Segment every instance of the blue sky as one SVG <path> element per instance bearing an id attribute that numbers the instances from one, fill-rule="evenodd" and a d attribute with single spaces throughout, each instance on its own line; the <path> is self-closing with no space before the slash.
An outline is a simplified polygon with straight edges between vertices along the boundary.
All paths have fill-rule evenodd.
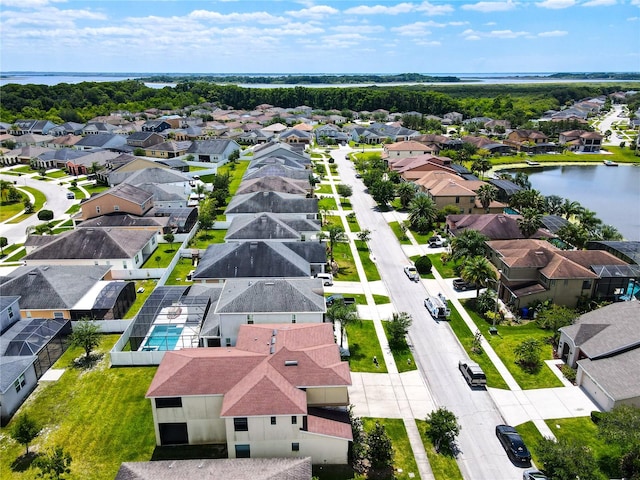
<path id="1" fill-rule="evenodd" d="M 477 72 L 640 71 L 640 0 L 444 0 L 422 1 L 371 0 L 234 1 L 136 0 L 0 0 L 0 70 L 111 72 L 294 73 L 443 73 Z"/>

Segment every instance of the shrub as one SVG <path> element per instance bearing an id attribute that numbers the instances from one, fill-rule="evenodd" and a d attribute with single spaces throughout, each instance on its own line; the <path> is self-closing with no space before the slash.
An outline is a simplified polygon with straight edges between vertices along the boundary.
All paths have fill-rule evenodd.
<path id="1" fill-rule="evenodd" d="M 328 163 L 332 164 L 335 163 L 335 159 L 332 157 L 330 157 L 328 161 Z"/>
<path id="2" fill-rule="evenodd" d="M 576 370 L 570 367 L 570 366 L 566 364 L 561 367 L 561 371 L 565 378 L 569 381 L 573 383 L 575 383 L 576 377 Z"/>
<path id="3" fill-rule="evenodd" d="M 53 211 L 49 210 L 40 210 L 37 215 L 38 219 L 43 221 L 47 221 L 52 220 L 54 216 Z"/>
<path id="4" fill-rule="evenodd" d="M 415 266 L 417 270 L 420 274 L 427 274 L 431 273 L 432 267 L 432 263 L 429 257 L 425 255 L 418 258 L 415 262 Z"/>

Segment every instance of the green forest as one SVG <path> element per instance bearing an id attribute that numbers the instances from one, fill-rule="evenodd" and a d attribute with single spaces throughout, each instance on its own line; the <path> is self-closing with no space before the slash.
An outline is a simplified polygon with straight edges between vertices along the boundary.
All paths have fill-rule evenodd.
<path id="1" fill-rule="evenodd" d="M 141 112 L 152 107 L 166 111 L 183 109 L 188 113 L 199 105 L 210 104 L 223 108 L 252 109 L 261 103 L 287 108 L 305 105 L 321 111 L 334 110 L 372 111 L 382 108 L 393 113 L 414 111 L 429 115 L 442 115 L 447 112 L 458 111 L 467 117 L 486 116 L 510 120 L 513 126 L 518 126 L 550 109 L 558 109 L 577 100 L 624 90 L 640 90 L 639 82 L 562 84 L 464 85 L 455 84 L 441 85 L 388 86 L 325 88 L 304 87 L 300 86 L 268 89 L 262 88 L 244 88 L 233 85 L 222 85 L 201 81 L 184 81 L 173 87 L 155 88 L 148 87 L 140 79 L 114 82 L 86 82 L 75 84 L 59 84 L 51 86 L 30 84 L 24 85 L 8 84 L 0 88 L 0 121 L 11 123 L 20 118 L 48 119 L 58 123 L 72 121 L 81 123 L 100 115 L 107 115 L 115 111 Z M 639 102 L 638 95 L 631 102 Z"/>

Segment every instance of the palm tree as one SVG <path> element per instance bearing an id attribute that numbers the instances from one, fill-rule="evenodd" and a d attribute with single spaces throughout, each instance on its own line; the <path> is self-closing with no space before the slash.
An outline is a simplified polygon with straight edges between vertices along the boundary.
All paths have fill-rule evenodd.
<path id="1" fill-rule="evenodd" d="M 402 208 L 406 209 L 411 202 L 416 196 L 416 185 L 411 182 L 401 182 L 396 188 L 396 195 L 399 197 Z"/>
<path id="2" fill-rule="evenodd" d="M 471 258 L 467 258 L 461 272 L 461 276 L 466 282 L 473 283 L 477 286 L 476 296 L 479 296 L 480 288 L 486 286 L 488 282 L 487 279 L 496 280 L 497 275 L 495 270 L 491 263 L 483 256 L 475 256 Z"/>
<path id="3" fill-rule="evenodd" d="M 525 189 L 530 189 L 531 187 L 532 186 L 527 174 L 524 172 L 517 172 L 513 180 L 514 183 L 520 186 Z"/>
<path id="4" fill-rule="evenodd" d="M 563 212 L 563 198 L 557 195 L 551 195 L 545 197 L 545 209 L 548 214 L 553 215 L 561 215 Z"/>
<path id="5" fill-rule="evenodd" d="M 596 237 L 601 240 L 610 241 L 620 241 L 624 239 L 623 235 L 612 225 L 600 225 L 596 230 Z"/>
<path id="6" fill-rule="evenodd" d="M 7 199 L 8 193 L 12 187 L 11 183 L 9 181 L 1 180 L 0 181 L 0 197 L 2 201 L 6 201 Z"/>
<path id="7" fill-rule="evenodd" d="M 334 259 L 334 248 L 335 244 L 339 242 L 343 242 L 347 241 L 347 238 L 343 228 L 335 225 L 328 228 L 328 243 L 330 259 L 331 264 L 333 265 Z"/>
<path id="8" fill-rule="evenodd" d="M 481 173 L 481 176 L 484 176 L 484 172 L 485 172 L 491 168 L 491 164 L 489 160 L 485 158 L 478 158 L 480 159 L 476 159 L 472 162 L 471 169 L 472 171 Z"/>
<path id="9" fill-rule="evenodd" d="M 345 305 L 343 301 L 337 301 L 327 308 L 326 317 L 333 322 L 340 321 L 340 328 L 341 332 L 340 345 L 342 347 L 347 325 L 353 323 L 357 320 L 359 320 L 356 309 L 351 305 Z"/>
<path id="10" fill-rule="evenodd" d="M 465 230 L 451 241 L 452 253 L 452 260 L 475 257 L 484 255 L 485 251 L 485 242 L 489 239 L 487 237 L 476 230 Z"/>
<path id="11" fill-rule="evenodd" d="M 522 217 L 517 220 L 518 226 L 521 232 L 525 238 L 530 238 L 542 225 L 542 214 L 536 210 L 531 208 L 525 208 L 522 212 Z"/>
<path id="12" fill-rule="evenodd" d="M 435 202 L 424 193 L 417 194 L 409 206 L 409 212 L 408 219 L 411 226 L 417 231 L 421 233 L 429 231 L 433 223 L 437 218 L 437 208 Z"/>
<path id="13" fill-rule="evenodd" d="M 577 215 L 578 220 L 582 227 L 586 229 L 591 235 L 602 225 L 602 221 L 596 217 L 596 212 L 583 208 Z"/>
<path id="14" fill-rule="evenodd" d="M 576 201 L 572 201 L 568 199 L 565 199 L 561 209 L 562 215 L 568 220 L 571 216 L 576 215 L 581 212 L 583 208 L 580 203 Z"/>
<path id="15" fill-rule="evenodd" d="M 476 197 L 480 202 L 487 213 L 489 213 L 489 207 L 492 201 L 496 200 L 497 194 L 497 189 L 493 185 L 489 184 L 485 184 L 480 187 L 476 192 Z"/>
<path id="16" fill-rule="evenodd" d="M 515 193 L 511 196 L 510 203 L 511 207 L 517 210 L 532 208 L 540 212 L 544 211 L 544 205 L 545 203 L 544 198 L 538 190 L 526 189 Z"/>

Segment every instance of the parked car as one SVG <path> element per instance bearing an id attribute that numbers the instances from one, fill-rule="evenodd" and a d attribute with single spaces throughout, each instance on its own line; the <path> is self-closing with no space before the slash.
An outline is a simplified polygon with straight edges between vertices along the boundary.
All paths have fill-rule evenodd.
<path id="1" fill-rule="evenodd" d="M 549 477 L 548 477 L 542 472 L 536 469 L 528 469 L 523 472 L 523 480 L 549 480 Z"/>
<path id="2" fill-rule="evenodd" d="M 322 273 L 319 273 L 315 275 L 316 278 L 320 278 L 323 282 L 324 287 L 325 286 L 332 286 L 333 284 L 333 276 L 331 273 L 326 272 Z"/>
<path id="3" fill-rule="evenodd" d="M 475 284 L 468 282 L 461 278 L 457 278 L 453 280 L 453 286 L 454 290 L 458 291 L 462 291 L 473 290 L 477 288 Z"/>
<path id="4" fill-rule="evenodd" d="M 432 248 L 442 247 L 446 245 L 448 240 L 444 238 L 439 235 L 437 235 L 429 238 L 428 242 L 428 246 Z"/>
<path id="5" fill-rule="evenodd" d="M 75 194 L 73 192 L 69 192 L 66 194 L 66 198 L 69 199 L 75 199 Z"/>
<path id="6" fill-rule="evenodd" d="M 356 173 L 355 176 L 355 178 L 359 178 L 358 179 L 362 178 L 362 175 L 360 173 Z"/>
<path id="7" fill-rule="evenodd" d="M 408 278 L 412 280 L 413 281 L 417 282 L 420 280 L 420 276 L 415 266 L 411 265 L 408 265 L 404 267 L 404 271 Z"/>
<path id="8" fill-rule="evenodd" d="M 486 375 L 478 364 L 470 361 L 459 360 L 459 369 L 463 375 L 468 384 L 473 387 L 476 386 L 486 386 Z"/>
<path id="9" fill-rule="evenodd" d="M 327 306 L 330 306 L 337 302 L 341 302 L 345 305 L 355 305 L 356 301 L 354 297 L 344 297 L 343 295 L 339 294 L 334 294 L 327 297 L 326 298 L 326 302 Z"/>
<path id="10" fill-rule="evenodd" d="M 530 466 L 531 459 L 531 455 L 529 451 L 521 437 L 517 432 L 514 427 L 507 425 L 497 425 L 495 431 L 496 431 L 496 435 L 507 454 L 513 463 L 522 466 Z"/>

